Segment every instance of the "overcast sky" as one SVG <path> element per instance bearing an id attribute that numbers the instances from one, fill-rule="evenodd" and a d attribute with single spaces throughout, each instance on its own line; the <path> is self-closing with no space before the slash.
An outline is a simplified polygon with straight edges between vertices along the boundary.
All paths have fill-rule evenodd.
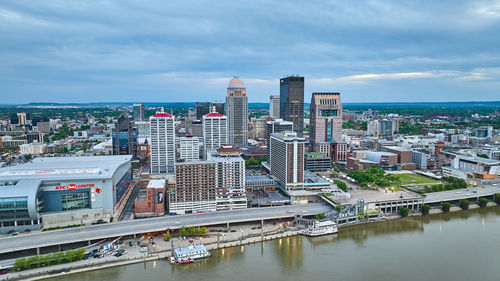
<path id="1" fill-rule="evenodd" d="M 142 0 L 90 1 L 66 0 L 54 1 L 0 0 L 0 103 L 55 102 L 114 102 L 224 101 L 228 81 L 236 74 L 245 82 L 250 102 L 267 102 L 270 94 L 279 94 L 279 78 L 292 74 L 305 75 L 307 103 L 313 91 L 340 91 L 344 102 L 441 101 L 500 100 L 500 1 L 323 1 L 262 1 L 258 0 L 242 1 L 176 1 L 170 0 L 148 1 Z"/>

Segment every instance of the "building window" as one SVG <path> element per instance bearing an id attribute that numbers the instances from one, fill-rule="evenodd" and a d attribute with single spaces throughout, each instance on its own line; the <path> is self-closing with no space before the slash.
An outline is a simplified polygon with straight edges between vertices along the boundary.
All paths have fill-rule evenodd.
<path id="1" fill-rule="evenodd" d="M 80 209 L 89 208 L 89 197 L 88 192 L 78 192 L 74 193 L 64 194 L 61 197 L 62 206 L 62 210 L 65 211 Z"/>

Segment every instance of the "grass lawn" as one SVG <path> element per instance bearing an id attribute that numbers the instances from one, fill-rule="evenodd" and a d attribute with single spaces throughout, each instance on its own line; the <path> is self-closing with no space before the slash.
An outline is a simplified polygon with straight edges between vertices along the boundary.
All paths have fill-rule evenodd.
<path id="1" fill-rule="evenodd" d="M 415 184 L 435 184 L 440 183 L 439 181 L 423 176 L 411 173 L 412 174 L 408 173 L 409 174 L 393 174 L 393 176 L 398 177 L 403 185 L 406 184 L 411 184 L 413 180 L 414 182 L 415 180 Z"/>

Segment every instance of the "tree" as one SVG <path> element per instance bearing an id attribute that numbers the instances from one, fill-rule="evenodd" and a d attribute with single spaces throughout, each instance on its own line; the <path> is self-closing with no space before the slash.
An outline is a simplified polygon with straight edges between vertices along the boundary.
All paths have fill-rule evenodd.
<path id="1" fill-rule="evenodd" d="M 163 235 L 163 239 L 166 241 L 170 241 L 171 237 L 170 233 L 166 233 Z"/>
<path id="2" fill-rule="evenodd" d="M 316 220 L 320 220 L 325 218 L 325 214 L 323 213 L 319 213 L 321 214 L 316 214 L 315 217 Z"/>
<path id="3" fill-rule="evenodd" d="M 495 193 L 494 198 L 495 202 L 500 205 L 500 193 Z"/>
<path id="4" fill-rule="evenodd" d="M 441 207 L 444 213 L 445 212 L 449 212 L 450 210 L 451 204 L 448 202 L 443 202 Z"/>
<path id="5" fill-rule="evenodd" d="M 464 210 L 468 209 L 469 207 L 470 202 L 469 201 L 465 199 L 461 199 L 459 203 L 460 207 Z"/>
<path id="6" fill-rule="evenodd" d="M 207 231 L 206 227 L 201 227 L 199 230 L 199 235 L 206 235 Z"/>
<path id="7" fill-rule="evenodd" d="M 422 204 L 421 210 L 423 215 L 428 215 L 430 211 L 431 207 L 430 205 L 424 204 L 423 206 Z"/>
<path id="8" fill-rule="evenodd" d="M 480 207 L 484 208 L 485 206 L 486 208 L 487 204 L 489 201 L 488 199 L 483 197 L 484 198 L 480 198 L 479 201 L 479 203 Z"/>
<path id="9" fill-rule="evenodd" d="M 335 185 L 338 185 L 336 186 L 345 192 L 349 191 L 348 190 L 348 188 L 347 184 L 339 180 L 335 180 L 333 181 Z"/>
<path id="10" fill-rule="evenodd" d="M 261 163 L 257 160 L 253 158 L 251 158 L 245 161 L 245 167 L 247 168 L 258 167 L 260 164 Z"/>
<path id="11" fill-rule="evenodd" d="M 24 258 L 17 258 L 13 266 L 13 270 L 18 271 L 20 271 L 26 269 L 25 267 L 26 263 L 26 259 Z"/>
<path id="12" fill-rule="evenodd" d="M 189 236 L 188 230 L 187 230 L 184 226 L 180 228 L 179 231 L 179 235 L 182 236 Z"/>
<path id="13" fill-rule="evenodd" d="M 399 210 L 401 217 L 407 217 L 409 213 L 409 209 L 405 207 L 401 207 Z"/>

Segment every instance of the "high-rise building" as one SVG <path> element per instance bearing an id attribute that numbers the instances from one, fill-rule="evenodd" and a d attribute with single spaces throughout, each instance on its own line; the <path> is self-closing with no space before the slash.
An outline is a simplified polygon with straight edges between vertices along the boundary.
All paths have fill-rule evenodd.
<path id="1" fill-rule="evenodd" d="M 112 133 L 113 155 L 135 155 L 136 151 L 137 141 L 137 131 L 133 125 L 133 119 L 128 113 L 122 112 L 118 117 L 113 130 Z"/>
<path id="2" fill-rule="evenodd" d="M 198 137 L 194 137 L 191 135 L 186 135 L 188 136 L 179 138 L 179 159 L 181 159 L 185 161 L 194 161 L 199 160 L 199 154 L 200 156 L 199 147 L 199 139 Z"/>
<path id="3" fill-rule="evenodd" d="M 203 137 L 203 127 L 202 120 L 193 120 L 191 123 L 191 135 L 195 136 L 196 137 Z"/>
<path id="4" fill-rule="evenodd" d="M 133 104 L 133 117 L 134 121 L 145 121 L 144 114 L 144 105 L 139 103 L 135 103 L 137 104 Z"/>
<path id="5" fill-rule="evenodd" d="M 12 113 L 14 114 L 11 114 L 10 119 L 10 124 L 13 125 L 19 125 L 19 117 L 16 113 Z"/>
<path id="6" fill-rule="evenodd" d="M 269 116 L 274 119 L 280 118 L 280 96 L 275 96 L 271 95 L 270 98 Z"/>
<path id="7" fill-rule="evenodd" d="M 293 123 L 289 121 L 285 121 L 281 119 L 277 119 L 273 121 L 268 121 L 266 127 L 266 134 L 267 156 L 267 161 L 270 165 L 271 158 L 270 157 L 270 140 L 271 134 L 276 133 L 280 133 L 286 131 L 293 131 Z"/>
<path id="8" fill-rule="evenodd" d="M 213 102 L 212 104 L 212 108 L 215 107 L 215 111 L 220 114 L 225 115 L 225 103 L 223 102 Z"/>
<path id="9" fill-rule="evenodd" d="M 312 143 L 314 151 L 326 153 L 330 158 L 330 143 L 337 142 L 342 140 L 342 104 L 340 98 L 340 93 L 313 93 L 312 95 L 310 107 L 310 142 Z"/>
<path id="10" fill-rule="evenodd" d="M 200 211 L 216 211 L 217 207 L 216 192 L 216 179 L 215 175 L 217 171 L 217 167 L 215 162 L 199 161 L 194 161 L 190 162 L 180 162 L 175 164 L 175 191 L 169 195 L 169 212 L 178 214 L 193 213 Z"/>
<path id="11" fill-rule="evenodd" d="M 169 196 L 169 212 L 180 214 L 208 211 L 243 209 L 247 207 L 245 188 L 245 171 L 243 158 L 239 157 L 224 157 L 213 151 L 208 156 L 207 161 L 195 161 L 175 164 L 175 179 L 176 181 L 175 192 Z"/>
<path id="12" fill-rule="evenodd" d="M 227 135 L 227 117 L 215 111 L 215 106 L 213 111 L 207 115 L 203 116 L 203 134 L 205 151 L 216 149 L 220 147 L 224 144 L 228 144 Z"/>
<path id="13" fill-rule="evenodd" d="M 304 153 L 305 139 L 297 136 L 297 133 L 292 131 L 285 131 L 287 132 L 276 133 L 272 134 L 270 140 L 270 170 L 272 175 L 277 178 L 282 188 L 287 192 L 297 189 L 302 189 L 304 185 Z"/>
<path id="14" fill-rule="evenodd" d="M 137 133 L 139 138 L 149 138 L 150 136 L 150 126 L 149 121 L 134 121 L 135 125 L 137 129 Z"/>
<path id="15" fill-rule="evenodd" d="M 17 113 L 18 119 L 18 125 L 26 125 L 28 122 L 29 118 L 29 114 L 24 112 L 20 113 Z"/>
<path id="16" fill-rule="evenodd" d="M 210 103 L 208 102 L 196 102 L 196 108 L 195 106 L 196 115 L 196 119 L 198 120 L 202 120 L 202 117 L 207 114 L 210 113 Z"/>
<path id="17" fill-rule="evenodd" d="M 226 108 L 228 120 L 228 142 L 234 146 L 240 148 L 246 148 L 248 144 L 248 98 L 246 95 L 246 89 L 243 81 L 239 79 L 236 75 L 229 83 L 227 90 L 226 104 Z"/>
<path id="18" fill-rule="evenodd" d="M 223 148 L 218 149 L 217 151 L 211 151 L 207 156 L 207 161 L 212 161 L 216 163 L 217 169 L 216 178 L 217 194 L 217 210 L 223 210 L 242 209 L 247 208 L 247 200 L 245 190 L 245 160 L 239 156 L 231 153 L 227 153 L 227 150 L 232 151 L 232 147 Z"/>
<path id="19" fill-rule="evenodd" d="M 389 120 L 385 119 L 383 120 L 379 120 L 380 128 L 380 137 L 391 137 L 393 134 L 393 124 L 392 120 Z"/>
<path id="20" fill-rule="evenodd" d="M 374 121 L 369 121 L 367 124 L 367 134 L 370 136 L 378 137 L 380 133 L 380 125 L 379 120 L 372 120 Z"/>
<path id="21" fill-rule="evenodd" d="M 37 142 L 41 143 L 45 140 L 43 140 L 45 134 L 44 133 L 36 132 L 30 132 L 26 134 L 26 139 L 28 144 L 35 142 Z"/>
<path id="22" fill-rule="evenodd" d="M 251 130 L 249 134 L 251 139 L 262 139 L 266 137 L 266 128 L 267 120 L 264 116 L 259 118 L 252 118 L 251 121 Z"/>
<path id="23" fill-rule="evenodd" d="M 296 76 L 291 76 L 280 79 L 280 117 L 285 120 L 293 122 L 294 126 L 294 131 L 297 132 L 298 136 L 302 138 L 304 126 L 304 77 Z"/>
<path id="24" fill-rule="evenodd" d="M 174 171 L 175 157 L 175 129 L 174 122 L 175 118 L 171 115 L 164 112 L 163 107 L 160 112 L 150 117 L 150 132 L 151 146 L 150 144 L 151 157 L 150 161 L 152 174 L 159 174 L 170 173 Z"/>

